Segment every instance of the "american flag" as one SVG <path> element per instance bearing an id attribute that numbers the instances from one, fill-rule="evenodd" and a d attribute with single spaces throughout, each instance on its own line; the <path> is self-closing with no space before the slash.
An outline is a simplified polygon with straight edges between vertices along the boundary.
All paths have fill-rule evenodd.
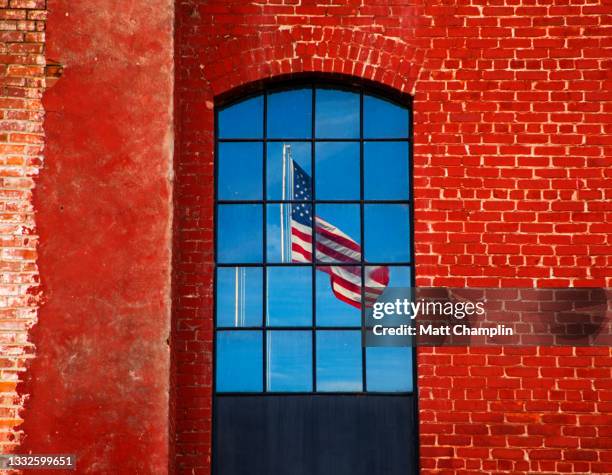
<path id="1" fill-rule="evenodd" d="M 330 276 L 331 286 L 335 296 L 340 300 L 357 308 L 361 308 L 361 269 L 358 264 L 361 260 L 361 249 L 360 245 L 339 229 L 316 215 L 315 220 L 317 261 L 327 263 L 357 264 L 358 265 L 326 266 L 317 267 Z M 311 178 L 296 162 L 290 159 L 290 171 L 292 178 L 292 200 L 304 200 L 306 203 L 291 204 L 291 230 L 290 234 L 291 246 L 291 258 L 293 262 L 312 262 L 312 208 L 310 202 L 312 198 Z M 389 281 L 389 269 L 385 266 L 367 266 L 364 273 L 365 283 L 364 294 L 367 307 L 371 306 L 383 292 Z"/>

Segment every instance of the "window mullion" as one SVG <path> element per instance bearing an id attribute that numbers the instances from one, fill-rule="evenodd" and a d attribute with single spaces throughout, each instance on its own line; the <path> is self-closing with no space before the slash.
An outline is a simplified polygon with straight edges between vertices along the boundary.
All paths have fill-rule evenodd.
<path id="1" fill-rule="evenodd" d="M 267 313 L 268 301 L 267 297 L 268 293 L 267 288 L 268 286 L 267 259 L 267 157 L 267 110 L 268 94 L 266 90 L 263 95 L 263 162 L 262 185 L 262 214 L 263 218 L 262 229 L 263 240 L 262 245 L 263 249 L 262 254 L 263 258 L 262 287 L 263 296 L 262 297 L 262 323 L 263 327 L 262 334 L 262 387 L 264 393 L 268 392 L 268 364 L 268 328 Z"/>
<path id="2" fill-rule="evenodd" d="M 360 242 L 361 246 L 360 261 L 360 266 L 361 284 L 360 288 L 361 296 L 361 329 L 362 343 L 361 351 L 362 381 L 362 388 L 363 392 L 367 392 L 366 366 L 366 348 L 363 340 L 365 333 L 365 275 L 364 256 L 365 252 L 364 229 L 364 151 L 364 125 L 363 116 L 364 98 L 363 89 L 360 92 L 360 179 Z"/>
<path id="3" fill-rule="evenodd" d="M 316 140 L 315 134 L 316 128 L 316 89 L 313 83 L 312 87 L 311 122 L 311 191 L 311 213 L 312 221 L 311 225 L 312 233 L 311 239 L 312 245 L 311 251 L 312 281 L 312 349 L 312 391 L 317 393 L 317 316 L 316 293 L 316 267 L 317 263 L 316 250 L 316 184 L 315 186 Z"/>

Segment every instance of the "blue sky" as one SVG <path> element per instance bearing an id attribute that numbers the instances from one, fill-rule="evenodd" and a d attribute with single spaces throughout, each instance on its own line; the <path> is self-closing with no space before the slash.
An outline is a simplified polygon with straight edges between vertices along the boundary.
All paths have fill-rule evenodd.
<path id="1" fill-rule="evenodd" d="M 323 140 L 312 145 L 312 89 L 302 89 L 268 94 L 268 120 L 264 127 L 262 95 L 224 109 L 219 115 L 219 138 L 224 139 L 250 139 L 254 141 L 236 143 L 220 142 L 218 150 L 218 198 L 224 200 L 279 200 L 282 196 L 282 144 L 290 144 L 292 158 L 314 179 L 314 192 L 316 200 L 359 200 L 361 196 L 360 98 L 358 93 L 324 89 L 316 90 L 315 137 Z M 221 391 L 261 391 L 266 384 L 269 391 L 311 391 L 313 295 L 317 309 L 317 327 L 360 326 L 360 311 L 336 299 L 332 292 L 328 275 L 318 271 L 313 285 L 311 266 L 290 268 L 268 267 L 266 290 L 263 284 L 263 268 L 219 268 L 217 274 L 217 325 L 229 327 L 260 326 L 264 317 L 269 327 L 290 326 L 305 330 L 269 330 L 266 337 L 268 350 L 267 379 L 263 375 L 263 330 L 217 333 L 217 389 Z M 366 139 L 400 139 L 408 137 L 408 110 L 367 94 L 363 99 L 364 163 L 363 195 L 366 200 L 409 200 L 409 142 L 398 140 L 377 142 Z M 341 230 L 363 246 L 367 262 L 397 263 L 410 261 L 410 217 L 408 204 L 365 204 L 363 210 L 363 234 L 365 243 L 361 243 L 361 210 L 359 204 L 317 203 L 316 214 Z M 268 263 L 281 261 L 280 204 L 266 204 L 266 219 L 262 204 L 226 204 L 218 206 L 217 258 L 221 264 L 263 263 L 265 229 Z M 362 355 L 360 331 L 320 330 L 316 336 L 317 353 L 314 359 L 319 391 L 362 391 Z M 366 348 L 368 390 L 383 391 L 412 390 L 411 348 Z M 410 286 L 410 267 L 391 267 L 390 286 Z M 264 131 L 268 137 L 287 141 L 263 143 Z M 330 142 L 323 139 L 347 139 L 343 142 Z M 264 159 L 267 170 L 264 190 Z"/>

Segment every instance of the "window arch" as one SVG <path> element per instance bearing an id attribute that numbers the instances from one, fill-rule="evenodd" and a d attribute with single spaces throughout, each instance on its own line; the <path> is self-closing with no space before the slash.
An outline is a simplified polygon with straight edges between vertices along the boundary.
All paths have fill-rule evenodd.
<path id="1" fill-rule="evenodd" d="M 413 287 L 411 122 L 411 103 L 407 100 L 400 100 L 364 87 L 333 82 L 296 81 L 273 85 L 216 109 L 215 153 L 216 172 L 215 393 L 410 393 L 414 386 L 412 348 L 362 348 L 362 337 L 371 303 L 390 287 Z"/>

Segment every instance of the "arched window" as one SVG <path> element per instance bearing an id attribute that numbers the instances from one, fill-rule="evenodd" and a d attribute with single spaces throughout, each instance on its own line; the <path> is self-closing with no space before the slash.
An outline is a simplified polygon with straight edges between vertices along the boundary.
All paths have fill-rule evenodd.
<path id="1" fill-rule="evenodd" d="M 293 82 L 266 88 L 258 93 L 218 106 L 216 113 L 216 228 L 215 333 L 213 420 L 213 473 L 217 475 L 327 475 L 418 474 L 416 398 L 414 392 L 413 351 L 411 347 L 367 347 L 361 344 L 373 319 L 369 318 L 374 301 L 392 288 L 413 286 L 413 264 L 411 192 L 411 111 L 408 99 L 395 100 L 362 87 L 328 82 Z"/>
<path id="2" fill-rule="evenodd" d="M 362 333 L 371 304 L 389 287 L 411 287 L 413 282 L 411 227 L 411 112 L 409 102 L 402 103 L 358 87 L 341 87 L 328 83 L 305 83 L 270 88 L 217 109 L 216 146 L 216 225 L 215 393 L 408 393 L 413 391 L 413 356 L 411 347 L 363 348 Z"/>

